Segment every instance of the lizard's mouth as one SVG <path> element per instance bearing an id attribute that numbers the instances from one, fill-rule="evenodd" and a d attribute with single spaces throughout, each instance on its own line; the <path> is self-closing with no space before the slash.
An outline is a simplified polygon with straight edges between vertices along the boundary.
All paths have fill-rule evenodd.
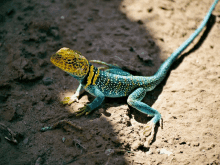
<path id="1" fill-rule="evenodd" d="M 65 62 L 62 57 L 63 56 L 58 53 L 55 54 L 53 54 L 50 59 L 51 63 L 52 63 L 56 66 L 64 70 L 65 68 Z"/>

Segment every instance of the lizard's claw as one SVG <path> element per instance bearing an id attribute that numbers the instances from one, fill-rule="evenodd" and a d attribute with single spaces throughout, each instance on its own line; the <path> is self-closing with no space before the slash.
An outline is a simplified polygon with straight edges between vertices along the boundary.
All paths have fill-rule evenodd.
<path id="1" fill-rule="evenodd" d="M 150 120 L 147 124 L 146 130 L 143 132 L 144 136 L 146 133 L 146 136 L 150 135 L 150 137 L 148 139 L 148 143 L 149 145 L 152 141 L 154 136 L 154 132 L 155 124 L 151 121 Z"/>
<path id="2" fill-rule="evenodd" d="M 78 102 L 78 100 L 77 96 L 73 95 L 72 97 L 65 97 L 63 101 L 60 102 L 61 104 L 66 105 L 68 104 L 69 105 L 73 103 L 74 102 Z"/>
<path id="3" fill-rule="evenodd" d="M 70 99 L 70 97 L 65 97 L 63 101 L 59 102 L 64 105 L 65 105 L 69 103 Z"/>
<path id="4" fill-rule="evenodd" d="M 89 106 L 87 105 L 83 106 L 85 107 L 79 108 L 79 109 L 76 113 L 78 114 L 75 116 L 81 116 L 85 114 L 85 115 L 89 115 L 87 114 L 91 113 L 91 110 Z"/>

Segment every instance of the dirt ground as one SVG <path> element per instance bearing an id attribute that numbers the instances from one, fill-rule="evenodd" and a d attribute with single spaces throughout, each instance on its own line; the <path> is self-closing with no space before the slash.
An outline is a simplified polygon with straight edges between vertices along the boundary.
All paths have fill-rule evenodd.
<path id="1" fill-rule="evenodd" d="M 96 165 L 103 164 L 107 165 L 140 164 L 146 165 L 167 164 L 220 164 L 220 9 L 220 2 L 216 7 L 207 26 L 202 32 L 175 62 L 165 80 L 155 89 L 147 94 L 143 101 L 159 111 L 163 118 L 163 129 L 158 125 L 155 130 L 156 134 L 151 145 L 147 146 L 145 142 L 148 138 L 142 135 L 146 124 L 151 118 L 128 106 L 125 98 L 106 98 L 104 103 L 95 111 L 87 116 L 75 117 L 74 112 L 85 104 L 92 101 L 94 97 L 85 92 L 81 95 L 79 103 L 74 103 L 70 106 L 63 106 L 59 103 L 66 96 L 71 96 L 76 90 L 78 83 L 75 79 L 50 63 L 50 56 L 63 46 L 80 51 L 88 60 L 99 60 L 118 65 L 127 71 L 135 75 L 151 76 L 155 73 L 163 61 L 188 38 L 201 23 L 213 0 L 83 0 L 0 0 L 0 7 L 0 160 L 0 165 L 62 165 L 67 164 L 76 165 L 81 164 Z M 72 121 L 72 126 L 60 123 L 56 129 L 45 132 L 39 131 L 42 127 L 51 126 L 60 120 Z M 10 141 L 11 137 L 10 131 L 14 134 L 17 144 Z"/>

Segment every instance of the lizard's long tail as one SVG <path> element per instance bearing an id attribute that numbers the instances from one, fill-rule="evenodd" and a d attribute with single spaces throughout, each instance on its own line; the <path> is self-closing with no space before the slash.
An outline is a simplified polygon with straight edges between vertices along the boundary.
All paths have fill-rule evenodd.
<path id="1" fill-rule="evenodd" d="M 152 75 L 153 80 L 158 80 L 155 83 L 155 85 L 158 85 L 165 77 L 170 67 L 178 56 L 182 53 L 185 49 L 197 36 L 205 26 L 209 19 L 211 15 L 211 14 L 215 7 L 218 2 L 218 0 L 215 0 L 208 12 L 200 26 L 195 30 L 195 31 L 174 53 L 172 53 L 170 57 L 161 65 L 159 69 L 153 77 Z"/>

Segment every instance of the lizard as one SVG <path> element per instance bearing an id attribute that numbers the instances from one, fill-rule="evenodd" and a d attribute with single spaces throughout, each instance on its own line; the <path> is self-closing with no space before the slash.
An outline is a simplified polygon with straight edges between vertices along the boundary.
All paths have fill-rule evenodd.
<path id="1" fill-rule="evenodd" d="M 186 48 L 196 37 L 201 31 L 205 26 L 209 19 L 213 10 L 218 2 L 218 0 L 215 0 L 208 12 L 204 18 L 201 24 L 187 40 L 177 49 L 168 58 L 160 67 L 156 73 L 152 76 L 136 76 L 129 73 L 123 70 L 116 65 L 108 64 L 102 61 L 94 60 L 88 61 L 80 52 L 76 50 L 72 50 L 68 48 L 64 47 L 59 50 L 51 56 L 50 61 L 56 66 L 66 72 L 79 81 L 79 85 L 74 95 L 70 97 L 65 97 L 61 104 L 71 104 L 74 102 L 78 102 L 78 99 L 83 88 L 89 93 L 96 98 L 90 103 L 85 105 L 76 112 L 76 116 L 87 115 L 95 109 L 100 106 L 106 97 L 121 97 L 128 96 L 127 103 L 132 107 L 147 115 L 152 116 L 152 118 L 147 124 L 146 129 L 144 133 L 150 135 L 148 142 L 149 145 L 152 141 L 154 136 L 154 131 L 156 123 L 161 122 L 161 129 L 162 127 L 162 119 L 161 115 L 157 110 L 142 102 L 142 100 L 145 96 L 147 92 L 153 90 L 156 86 L 162 82 L 174 61 Z M 101 64 L 106 66 L 104 67 L 96 67 L 91 63 L 96 63 Z M 53 127 L 45 127 L 40 130 L 46 131 Z"/>

